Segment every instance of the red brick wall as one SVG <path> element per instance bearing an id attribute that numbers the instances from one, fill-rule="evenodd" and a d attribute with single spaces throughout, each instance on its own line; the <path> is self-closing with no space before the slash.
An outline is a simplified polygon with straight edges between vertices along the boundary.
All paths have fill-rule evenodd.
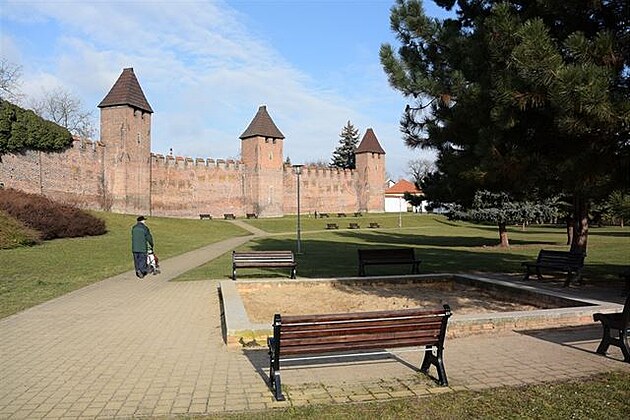
<path id="1" fill-rule="evenodd" d="M 329 212 L 358 212 L 358 195 L 356 187 L 357 177 L 356 171 L 325 168 L 313 166 L 303 168 L 300 177 L 300 213 Z M 284 169 L 284 214 L 297 214 L 297 176 L 292 167 L 287 165 Z"/>
<path id="2" fill-rule="evenodd" d="M 233 161 L 195 159 L 180 157 L 165 157 L 158 155 L 152 157 L 152 174 L 151 193 L 152 215 L 187 217 L 196 217 L 200 214 L 210 214 L 216 217 L 221 217 L 226 213 L 232 213 L 240 216 L 254 211 L 247 197 L 246 174 L 242 165 Z"/>
<path id="3" fill-rule="evenodd" d="M 32 193 L 42 194 L 60 202 L 73 204 L 85 208 L 98 209 L 103 208 L 103 195 L 102 174 L 104 150 L 102 144 L 89 141 L 75 140 L 72 147 L 61 153 L 43 153 L 36 151 L 28 151 L 23 154 L 9 154 L 2 156 L 0 163 L 0 182 L 4 183 L 6 188 L 13 188 Z"/>

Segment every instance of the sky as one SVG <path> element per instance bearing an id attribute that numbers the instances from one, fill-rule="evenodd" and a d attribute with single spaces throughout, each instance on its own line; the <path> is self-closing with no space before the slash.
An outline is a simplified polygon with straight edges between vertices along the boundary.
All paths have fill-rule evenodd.
<path id="1" fill-rule="evenodd" d="M 98 103 L 104 98 L 124 68 L 132 67 L 154 112 L 152 119 L 152 152 L 166 154 L 172 149 L 175 155 L 219 159 L 239 159 L 240 136 L 252 120 L 260 105 L 266 105 L 270 115 L 285 137 L 283 154 L 295 163 L 329 162 L 345 125 L 350 120 L 361 136 L 371 127 L 386 152 L 386 172 L 391 179 L 407 178 L 410 159 L 434 159 L 431 151 L 411 150 L 405 146 L 399 130 L 399 121 L 407 102 L 399 92 L 390 87 L 379 60 L 379 48 L 384 42 L 399 46 L 389 26 L 390 9 L 395 0 L 233 0 L 229 1 L 123 0 L 0 0 L 0 56 L 21 68 L 21 92 L 28 98 L 37 98 L 42 92 L 62 88 L 79 98 L 85 109 L 93 112 L 95 124 L 98 128 Z M 429 1 L 424 1 L 427 15 L 442 18 L 447 14 Z"/>

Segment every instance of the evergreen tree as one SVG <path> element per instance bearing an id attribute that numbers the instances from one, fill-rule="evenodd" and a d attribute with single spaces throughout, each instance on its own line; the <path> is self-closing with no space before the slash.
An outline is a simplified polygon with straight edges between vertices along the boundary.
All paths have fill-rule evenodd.
<path id="1" fill-rule="evenodd" d="M 483 190 L 475 193 L 471 206 L 465 210 L 456 209 L 449 212 L 449 218 L 456 220 L 467 220 L 484 223 L 492 223 L 498 226 L 500 239 L 499 246 L 504 247 L 509 247 L 509 242 L 507 230 L 507 225 L 519 223 L 525 225 L 533 221 L 549 221 L 553 219 L 557 216 L 558 212 L 556 200 L 552 199 L 544 202 L 516 201 L 507 193 L 493 193 Z"/>
<path id="2" fill-rule="evenodd" d="M 28 150 L 39 150 L 49 152 L 56 152 L 65 150 L 72 145 L 73 138 L 69 131 L 53 122 L 43 119 L 35 114 L 33 111 L 24 109 L 5 100 L 0 99 L 0 159 L 3 154 L 12 153 L 18 153 Z"/>
<path id="3" fill-rule="evenodd" d="M 457 18 L 441 20 L 427 18 L 419 0 L 398 0 L 391 13 L 391 26 L 402 45 L 396 53 L 391 45 L 381 46 L 381 62 L 392 86 L 411 99 L 400 122 L 406 145 L 438 150 L 437 171 L 424 180 L 422 188 L 431 201 L 457 203 L 470 208 L 477 190 L 509 192 L 517 200 L 539 200 L 565 193 L 572 201 L 575 222 L 572 249 L 585 251 L 588 228 L 588 204 L 606 195 L 617 186 L 627 184 L 630 151 L 629 46 L 627 0 L 543 0 L 532 2 L 517 0 L 436 0 L 437 5 L 451 10 L 457 2 Z"/>
<path id="4" fill-rule="evenodd" d="M 340 134 L 339 146 L 334 150 L 331 161 L 330 167 L 346 169 L 355 169 L 356 165 L 355 158 L 355 153 L 359 140 L 359 131 L 348 121 L 346 125 L 342 130 Z"/>

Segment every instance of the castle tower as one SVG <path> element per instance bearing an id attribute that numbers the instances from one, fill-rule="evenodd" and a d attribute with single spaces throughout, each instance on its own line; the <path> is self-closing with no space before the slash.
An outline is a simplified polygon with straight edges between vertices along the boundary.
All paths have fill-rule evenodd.
<path id="1" fill-rule="evenodd" d="M 385 153 L 372 129 L 368 128 L 363 138 L 355 152 L 356 158 L 356 169 L 358 177 L 357 186 L 357 190 L 359 206 L 359 210 L 370 212 L 380 212 L 384 211 L 385 169 Z"/>
<path id="2" fill-rule="evenodd" d="M 149 214 L 151 207 L 151 165 L 150 161 L 151 145 L 151 115 L 153 111 L 142 90 L 132 68 L 125 68 L 109 92 L 99 105 L 101 121 L 101 141 L 105 147 L 102 194 L 106 209 L 114 212 L 140 214 Z"/>
<path id="3" fill-rule="evenodd" d="M 240 137 L 241 141 L 241 159 L 246 168 L 246 175 L 247 195 L 251 203 L 253 211 L 264 217 L 279 216 L 283 215 L 283 142 L 284 136 L 277 127 L 268 113 L 265 105 L 262 105 L 247 128 Z"/>

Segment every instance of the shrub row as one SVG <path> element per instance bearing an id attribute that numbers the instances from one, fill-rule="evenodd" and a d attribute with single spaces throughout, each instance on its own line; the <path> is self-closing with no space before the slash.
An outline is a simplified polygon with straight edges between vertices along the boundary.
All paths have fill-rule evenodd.
<path id="1" fill-rule="evenodd" d="M 21 222 L 26 226 L 41 232 L 41 238 L 47 240 L 59 238 L 101 235 L 107 232 L 105 222 L 80 209 L 73 206 L 60 204 L 40 195 L 26 193 L 12 189 L 0 189 L 0 209 Z"/>

